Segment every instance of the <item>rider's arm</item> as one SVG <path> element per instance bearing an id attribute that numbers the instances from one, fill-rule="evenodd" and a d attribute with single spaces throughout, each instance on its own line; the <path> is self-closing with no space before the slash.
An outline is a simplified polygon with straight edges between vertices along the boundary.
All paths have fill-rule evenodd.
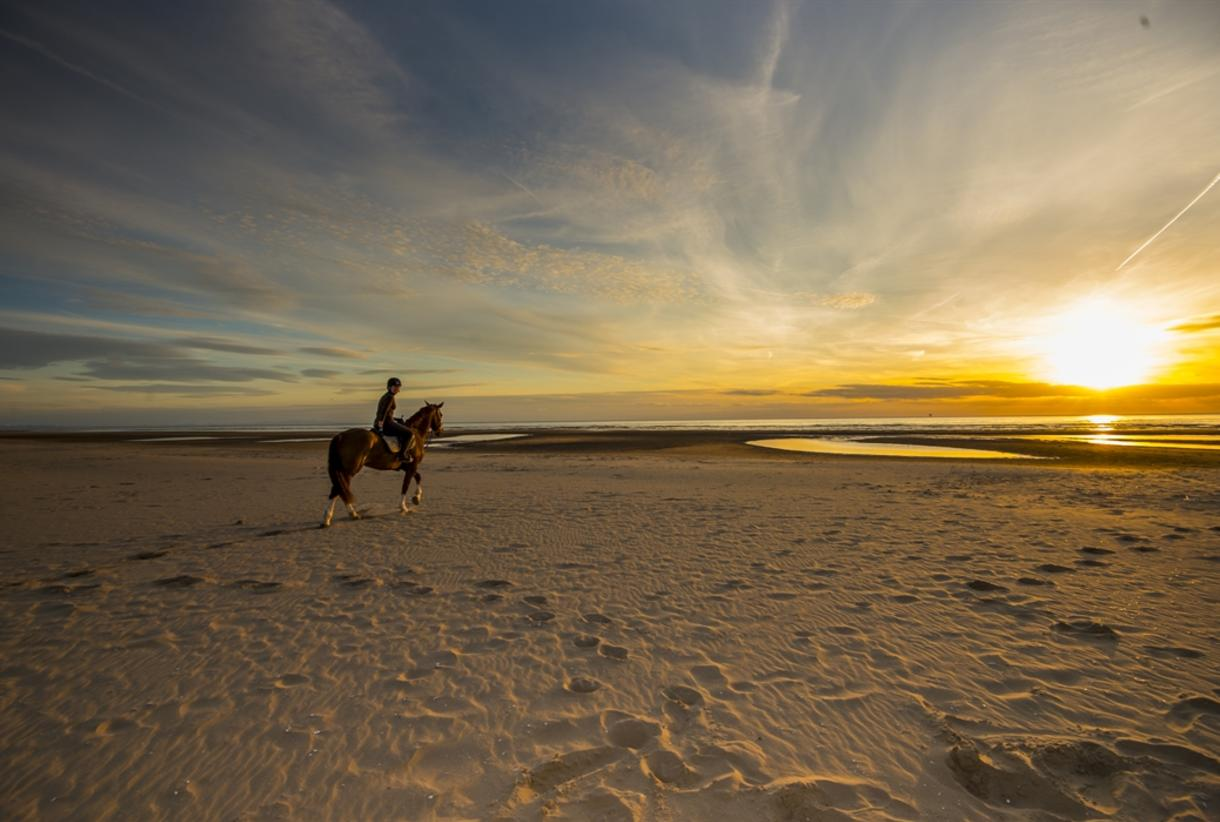
<path id="1" fill-rule="evenodd" d="M 378 430 L 383 430 L 387 422 L 392 421 L 392 416 L 393 406 L 392 399 L 388 394 L 379 401 L 375 426 Z"/>

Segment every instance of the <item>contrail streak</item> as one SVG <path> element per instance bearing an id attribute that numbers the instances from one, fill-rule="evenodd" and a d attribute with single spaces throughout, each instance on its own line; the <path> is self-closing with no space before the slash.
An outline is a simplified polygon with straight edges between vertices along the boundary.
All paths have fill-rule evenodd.
<path id="1" fill-rule="evenodd" d="M 1117 267 L 1115 271 L 1120 270 L 1129 262 L 1169 228 L 1216 185 L 1220 182 L 1220 173 L 1218 173 L 1197 196 L 1193 199 L 1159 230 L 1137 248 L 1121 263 Z"/>
<path id="2" fill-rule="evenodd" d="M 142 103 L 164 111 L 160 106 L 119 84 L 97 74 L 84 67 L 63 58 L 38 41 L 13 33 L 5 29 L 0 29 L 0 37 L 24 46 L 40 54 L 63 67 L 103 85 L 120 94 Z"/>
<path id="3" fill-rule="evenodd" d="M 545 208 L 545 204 L 537 197 L 533 191 L 517 180 L 506 173 L 500 172 L 500 175 L 510 182 L 529 196 L 542 207 Z"/>

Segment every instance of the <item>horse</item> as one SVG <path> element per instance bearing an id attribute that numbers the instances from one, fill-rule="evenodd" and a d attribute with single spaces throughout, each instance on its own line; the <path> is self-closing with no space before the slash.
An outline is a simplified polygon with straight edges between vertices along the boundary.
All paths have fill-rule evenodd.
<path id="1" fill-rule="evenodd" d="M 416 483 L 416 492 L 412 500 L 416 506 L 422 502 L 422 480 L 417 468 L 422 461 L 427 440 L 433 435 L 443 434 L 442 402 L 438 404 L 427 403 L 403 423 L 412 430 L 413 435 L 399 453 L 392 452 L 380 434 L 370 429 L 352 428 L 335 435 L 330 442 L 328 456 L 328 472 L 331 483 L 329 500 L 321 527 L 325 528 L 331 524 L 337 498 L 342 498 L 350 517 L 355 520 L 361 518 L 354 506 L 355 497 L 351 489 L 351 480 L 364 467 L 380 470 L 401 470 L 405 472 L 400 509 L 401 514 L 412 513 L 407 504 L 407 495 L 412 477 Z"/>

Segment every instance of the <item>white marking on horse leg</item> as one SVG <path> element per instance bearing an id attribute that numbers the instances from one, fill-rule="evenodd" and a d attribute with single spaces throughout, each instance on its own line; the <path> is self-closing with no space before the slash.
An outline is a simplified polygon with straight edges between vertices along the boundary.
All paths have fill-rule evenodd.
<path id="1" fill-rule="evenodd" d="M 328 527 L 332 524 L 334 510 L 337 498 L 331 498 L 327 506 L 322 524 L 322 527 Z"/>
<path id="2" fill-rule="evenodd" d="M 350 503 L 345 503 L 348 513 L 351 519 L 360 519 L 360 515 L 357 511 L 354 505 Z"/>
<path id="3" fill-rule="evenodd" d="M 415 505 L 419 505 L 422 501 L 422 483 L 418 477 L 415 479 L 416 485 L 416 491 L 412 499 L 412 500 Z"/>
<path id="4" fill-rule="evenodd" d="M 404 493 L 402 496 L 400 506 L 400 513 L 407 514 L 411 513 L 411 509 L 408 506 L 408 495 Z"/>

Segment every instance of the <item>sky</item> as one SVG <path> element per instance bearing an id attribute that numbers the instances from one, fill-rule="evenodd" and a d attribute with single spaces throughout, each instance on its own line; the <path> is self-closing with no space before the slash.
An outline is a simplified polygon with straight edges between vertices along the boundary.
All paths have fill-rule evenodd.
<path id="1" fill-rule="evenodd" d="M 388 376 L 404 379 L 401 407 L 446 400 L 447 420 L 654 419 L 1010 414 L 1220 413 L 1220 184 L 1191 204 L 1220 171 L 1220 2 L 1204 0 L 1121 2 L 523 2 L 326 2 L 322 0 L 64 3 L 0 5 L 0 425 L 291 424 L 370 421 Z"/>

